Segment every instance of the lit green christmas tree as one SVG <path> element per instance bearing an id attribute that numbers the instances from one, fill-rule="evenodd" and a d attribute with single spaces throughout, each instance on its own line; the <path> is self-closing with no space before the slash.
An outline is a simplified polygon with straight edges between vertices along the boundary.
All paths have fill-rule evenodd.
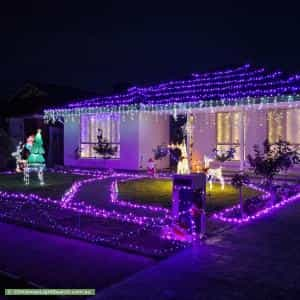
<path id="1" fill-rule="evenodd" d="M 31 149 L 31 152 L 28 158 L 28 164 L 44 164 L 45 162 L 44 156 L 45 152 L 43 145 L 43 141 L 40 128 L 38 130 L 36 136 L 35 136 L 33 145 Z"/>

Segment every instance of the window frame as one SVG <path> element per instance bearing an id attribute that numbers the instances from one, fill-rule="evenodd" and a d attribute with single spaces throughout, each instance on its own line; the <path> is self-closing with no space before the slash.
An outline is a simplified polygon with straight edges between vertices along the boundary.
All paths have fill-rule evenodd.
<path id="1" fill-rule="evenodd" d="M 277 108 L 269 109 L 267 112 L 266 123 L 267 121 L 267 138 L 270 143 L 273 143 L 277 142 L 278 140 L 277 141 L 273 141 L 271 142 L 269 136 L 270 124 L 269 113 L 274 112 L 284 112 L 285 116 L 285 121 L 287 121 L 287 116 L 287 112 L 293 110 L 293 108 L 289 108 L 284 107 L 282 108 Z M 293 143 L 287 140 L 287 122 L 286 122 L 284 126 L 285 126 L 284 131 L 285 136 L 280 138 L 284 141 L 285 141 L 289 142 L 290 146 L 297 148 L 295 149 L 300 149 L 300 143 Z M 294 109 L 299 110 L 299 116 L 300 114 L 300 108 L 295 108 Z"/>
<path id="2" fill-rule="evenodd" d="M 109 157 L 99 156 L 90 156 L 86 157 L 82 156 L 82 145 L 93 145 L 95 146 L 99 143 L 95 142 L 92 142 L 82 141 L 82 118 L 95 116 L 97 115 L 82 115 L 84 116 L 80 116 L 80 139 L 79 148 L 80 152 L 79 159 L 81 159 L 86 160 L 84 159 L 91 160 L 120 160 L 121 156 L 121 135 L 120 137 L 121 131 L 120 132 L 121 127 L 121 123 L 120 125 L 121 119 L 118 115 L 119 121 L 119 129 L 118 127 L 119 133 L 119 142 L 108 142 L 107 144 L 113 145 L 117 145 L 118 147 L 118 152 L 117 150 L 118 156 L 113 157 Z M 111 122 L 113 121 L 111 118 L 111 116 L 109 116 L 110 124 L 110 128 L 111 126 Z"/>
<path id="3" fill-rule="evenodd" d="M 215 113 L 215 123 L 216 133 L 215 131 L 216 137 L 216 148 L 218 151 L 218 146 L 228 146 L 237 149 L 239 149 L 239 158 L 234 158 L 229 161 L 238 162 L 241 160 L 241 145 L 240 136 L 239 139 L 239 143 L 232 143 L 234 142 L 228 143 L 218 143 L 218 114 L 229 114 L 231 119 L 233 118 L 231 117 L 233 113 L 237 113 L 241 114 L 241 111 L 220 111 Z M 232 127 L 231 125 L 230 131 L 231 141 L 232 139 Z M 230 119 L 230 124 L 232 124 L 231 120 Z M 244 142 L 244 148 L 245 146 L 245 140 Z"/>

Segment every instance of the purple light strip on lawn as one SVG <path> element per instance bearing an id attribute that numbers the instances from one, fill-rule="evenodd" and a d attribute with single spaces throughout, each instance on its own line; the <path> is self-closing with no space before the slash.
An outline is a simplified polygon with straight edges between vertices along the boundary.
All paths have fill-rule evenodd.
<path id="1" fill-rule="evenodd" d="M 49 202 L 60 204 L 62 208 L 64 208 L 96 217 L 109 218 L 131 223 L 143 225 L 148 223 L 157 224 L 164 223 L 166 217 L 158 217 L 136 216 L 132 213 L 126 214 L 120 213 L 114 210 L 106 210 L 87 205 L 83 202 L 74 201 L 76 196 L 82 187 L 86 184 L 103 180 L 113 177 L 126 177 L 130 180 L 147 178 L 145 175 L 116 173 L 109 175 L 103 175 L 103 172 L 95 171 L 89 171 L 77 169 L 73 169 L 69 171 L 62 170 L 58 173 L 69 174 L 74 174 L 86 176 L 93 176 L 92 178 L 76 181 L 71 187 L 63 196 L 60 201 L 49 198 L 43 198 L 37 195 L 33 194 L 2 192 L 0 190 L 0 195 L 4 198 L 11 198 L 32 200 L 32 199 L 46 203 Z M 156 212 L 161 211 L 167 212 L 169 210 L 157 207 L 147 207 L 146 205 L 142 207 L 147 210 Z M 125 206 L 125 201 L 117 202 L 116 205 Z M 134 203 L 130 203 L 128 207 L 134 207 Z M 135 208 L 143 208 L 137 204 Z"/>
<path id="2" fill-rule="evenodd" d="M 121 244 L 120 239 L 123 239 L 127 237 L 127 239 L 132 238 L 133 235 L 136 234 L 133 230 L 128 233 L 121 232 L 118 236 L 109 237 L 104 237 L 87 232 L 77 228 L 76 227 L 66 226 L 59 224 L 46 212 L 48 211 L 43 211 L 44 217 L 46 221 L 47 219 L 50 225 L 49 229 L 52 231 L 58 232 L 63 234 L 69 237 L 78 238 L 89 242 L 96 243 L 103 242 L 112 244 L 116 246 L 120 246 Z M 41 224 L 37 222 L 29 217 L 21 216 L 5 212 L 0 212 L 0 218 L 16 222 L 16 221 L 40 228 Z M 173 239 L 171 248 L 165 249 L 154 249 L 153 253 L 160 255 L 163 255 L 169 252 L 172 252 L 184 247 L 184 244 L 179 244 Z M 131 243 L 126 246 L 133 250 L 140 251 L 144 251 L 147 249 L 142 246 L 135 245 Z M 20 210 L 23 204 L 17 203 L 17 210 Z M 146 226 L 140 229 L 143 230 L 147 227 Z"/>
<path id="3" fill-rule="evenodd" d="M 170 211 L 169 209 L 157 206 L 151 205 L 146 205 L 138 204 L 128 201 L 118 199 L 114 200 L 111 199 L 111 202 L 118 205 L 132 208 L 143 209 L 148 210 L 154 212 L 160 212 L 169 213 Z"/>
<path id="4" fill-rule="evenodd" d="M 70 209 L 77 212 L 89 215 L 96 217 L 110 218 L 122 221 L 136 224 L 145 225 L 149 223 L 156 224 L 161 224 L 165 222 L 166 217 L 158 217 L 136 216 L 131 212 L 127 214 L 120 213 L 114 210 L 109 210 L 97 208 L 93 206 L 90 206 L 83 202 L 74 201 L 75 197 L 83 185 L 87 183 L 95 182 L 109 178 L 113 176 L 116 177 L 124 177 L 124 174 L 114 174 L 110 176 L 104 176 L 104 175 L 97 177 L 75 182 L 70 189 L 66 192 L 62 198 L 62 207 Z M 125 175 L 131 179 L 138 179 L 145 178 L 145 175 L 129 174 Z M 159 209 L 149 208 L 144 206 L 151 211 L 159 211 Z M 130 203 L 129 206 L 134 204 Z M 124 206 L 124 203 L 121 204 Z"/>
<path id="5" fill-rule="evenodd" d="M 139 209 L 143 209 L 148 210 L 152 212 L 163 212 L 167 214 L 171 213 L 170 212 L 170 210 L 166 208 L 161 207 L 152 205 L 147 205 L 139 204 L 129 201 L 125 200 L 127 201 L 117 198 L 115 198 L 114 199 L 112 189 L 113 191 L 113 182 L 112 182 L 110 190 L 111 190 L 110 199 L 111 202 L 118 205 L 132 208 Z M 128 179 L 122 180 L 119 182 L 125 182 L 133 180 L 135 180 L 135 178 L 130 178 Z M 146 176 L 142 176 L 138 178 L 141 179 L 148 179 L 153 177 Z M 166 179 L 166 175 L 165 177 L 161 176 Z"/>
<path id="6" fill-rule="evenodd" d="M 168 218 L 168 216 L 153 217 L 143 216 L 136 216 L 131 212 L 127 214 L 121 213 L 114 210 L 109 210 L 101 209 L 91 206 L 90 206 L 83 202 L 74 201 L 75 197 L 83 185 L 113 177 L 129 177 L 128 180 L 145 178 L 145 175 L 131 174 L 118 174 L 104 175 L 97 171 L 92 174 L 88 174 L 95 177 L 75 182 L 67 192 L 63 196 L 61 200 L 54 200 L 50 198 L 43 198 L 35 194 L 13 193 L 0 191 L 0 200 L 14 199 L 29 200 L 36 200 L 47 204 L 57 204 L 61 210 L 65 209 L 95 217 L 100 217 L 118 220 L 124 222 L 138 224 L 142 230 L 146 229 L 149 225 L 163 225 Z M 108 239 L 100 238 L 94 238 L 90 234 L 72 227 L 65 227 L 58 224 L 52 220 L 53 225 L 50 227 L 63 232 L 65 235 L 73 235 L 93 242 L 108 241 Z M 0 217 L 7 219 L 12 219 L 31 224 L 36 226 L 37 224 L 32 218 L 18 218 L 18 216 L 12 216 L 6 213 L 0 213 Z M 60 173 L 69 174 L 75 174 L 74 173 L 87 176 L 87 171 L 77 170 L 73 170 L 69 171 L 61 171 Z M 150 211 L 159 211 L 160 207 L 155 209 L 144 206 L 143 208 L 147 209 Z M 163 253 L 168 251 L 155 250 L 158 253 Z M 124 206 L 124 204 L 121 200 L 117 205 Z M 178 245 L 174 244 L 174 249 L 178 248 Z M 136 246 L 135 249 L 140 249 L 141 247 Z M 168 209 L 163 209 L 164 213 Z"/>
<path id="7" fill-rule="evenodd" d="M 5 198 L 23 199 L 26 200 L 36 200 L 45 203 L 49 203 L 49 202 L 57 204 L 61 203 L 60 202 L 59 200 L 55 200 L 48 197 L 49 198 L 44 198 L 39 196 L 35 194 L 16 193 L 14 192 L 0 191 L 0 197 Z"/>
<path id="8" fill-rule="evenodd" d="M 74 210 L 73 211 L 93 216 L 94 217 L 108 218 L 122 221 L 141 225 L 152 224 L 159 224 L 164 222 L 163 218 L 153 217 L 141 216 L 137 216 L 132 213 L 131 212 L 127 214 L 123 213 L 120 213 L 115 210 L 110 210 L 102 209 L 87 205 L 83 202 L 76 202 L 69 206 L 70 205 L 68 205 L 64 207 L 72 210 Z"/>
<path id="9" fill-rule="evenodd" d="M 102 176 L 106 174 L 107 174 L 107 172 L 96 170 L 77 169 L 64 170 L 48 169 L 51 173 L 55 173 L 76 175 L 83 176 L 98 177 Z"/>
<path id="10" fill-rule="evenodd" d="M 224 222 L 231 223 L 240 224 L 244 224 L 256 219 L 262 216 L 267 215 L 278 209 L 282 208 L 288 204 L 297 200 L 300 199 L 300 193 L 297 194 L 281 201 L 269 207 L 267 207 L 259 211 L 253 215 L 241 218 L 231 217 L 226 217 L 226 215 L 234 210 L 239 209 L 241 205 L 237 205 L 230 208 L 224 210 L 218 213 L 213 214 L 213 218 L 217 219 Z M 270 197 L 269 193 L 262 196 L 265 197 Z"/>
<path id="11" fill-rule="evenodd" d="M 16 171 L 2 171 L 1 173 L 0 171 L 0 175 L 11 175 L 16 174 Z"/>

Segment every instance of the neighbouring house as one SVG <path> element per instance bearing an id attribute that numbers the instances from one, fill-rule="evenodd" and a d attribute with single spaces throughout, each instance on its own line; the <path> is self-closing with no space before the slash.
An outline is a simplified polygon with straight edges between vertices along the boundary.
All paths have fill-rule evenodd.
<path id="1" fill-rule="evenodd" d="M 261 144 L 267 137 L 272 143 L 281 138 L 288 141 L 297 148 L 300 144 L 300 75 L 287 75 L 281 72 L 268 72 L 262 68 L 254 68 L 248 65 L 242 67 L 215 72 L 192 74 L 190 79 L 165 82 L 153 85 L 140 87 L 133 87 L 121 94 L 88 99 L 71 103 L 62 107 L 54 107 L 44 111 L 44 117 L 49 123 L 63 118 L 64 126 L 64 164 L 68 166 L 127 169 L 134 170 L 146 168 L 148 159 L 153 157 L 153 149 L 162 144 L 170 144 L 170 121 L 183 113 L 187 118 L 188 140 L 187 144 L 190 155 L 192 169 L 203 163 L 203 156 L 211 154 L 214 148 L 225 151 L 231 147 L 235 147 L 236 151 L 233 161 L 224 163 L 226 167 L 243 169 L 246 165 L 247 154 L 252 153 L 254 144 Z M 157 162 L 159 168 L 169 168 L 169 159 L 165 158 Z M 99 139 L 105 141 L 105 146 L 110 151 L 98 150 Z"/>
<path id="2" fill-rule="evenodd" d="M 37 128 L 41 128 L 43 132 L 43 137 L 45 145 L 46 151 L 47 165 L 52 166 L 58 164 L 63 164 L 63 126 L 59 121 L 54 123 L 48 124 L 45 123 L 43 117 L 43 110 L 54 105 L 65 105 L 70 99 L 95 96 L 95 93 L 84 92 L 77 88 L 60 86 L 53 84 L 46 84 L 35 82 L 28 82 L 6 101 L 6 107 L 2 114 L 6 120 L 6 125 L 9 136 L 14 140 L 15 146 L 20 141 L 25 141 L 26 137 L 36 132 Z"/>

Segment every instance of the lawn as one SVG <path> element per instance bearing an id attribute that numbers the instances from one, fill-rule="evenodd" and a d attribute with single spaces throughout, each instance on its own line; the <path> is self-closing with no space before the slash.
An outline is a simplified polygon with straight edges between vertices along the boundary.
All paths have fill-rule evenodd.
<path id="1" fill-rule="evenodd" d="M 169 208 L 171 207 L 172 181 L 168 179 L 144 179 L 140 180 L 136 180 L 119 183 L 119 194 L 121 199 L 139 202 L 139 203 L 157 205 Z M 207 211 L 210 212 L 234 205 L 238 202 L 238 191 L 230 185 L 225 185 L 225 189 L 222 191 L 220 184 L 213 184 L 213 187 L 211 191 L 207 188 Z M 258 192 L 249 188 L 243 188 L 243 194 L 245 198 L 257 195 Z"/>
<path id="2" fill-rule="evenodd" d="M 79 179 L 83 179 L 83 176 L 65 174 L 53 173 L 48 173 L 44 173 L 45 185 L 41 186 L 38 181 L 36 173 L 32 173 L 30 177 L 30 185 L 25 185 L 23 181 L 23 174 L 4 175 L 0 175 L 0 190 L 15 192 L 22 192 L 27 194 L 34 193 L 43 197 L 49 197 L 54 199 L 58 199 L 62 197 L 66 190 L 71 187 L 74 182 Z"/>

